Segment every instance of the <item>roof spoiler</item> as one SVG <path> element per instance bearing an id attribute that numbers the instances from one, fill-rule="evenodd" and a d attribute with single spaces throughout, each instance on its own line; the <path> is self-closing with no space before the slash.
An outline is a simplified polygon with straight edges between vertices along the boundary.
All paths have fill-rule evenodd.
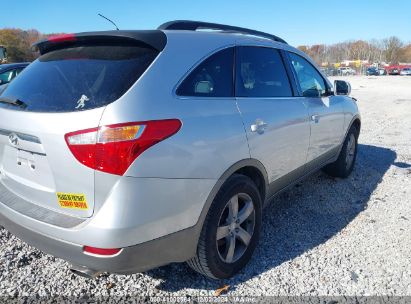
<path id="1" fill-rule="evenodd" d="M 163 50 L 167 42 L 167 37 L 161 30 L 148 30 L 146 31 L 110 31 L 88 32 L 73 34 L 64 34 L 51 36 L 32 45 L 32 50 L 39 51 L 41 55 L 57 49 L 59 49 L 70 46 L 74 46 L 85 42 L 96 43 L 106 42 L 121 43 L 127 42 L 134 44 L 142 44 L 157 50 L 159 52 Z"/>

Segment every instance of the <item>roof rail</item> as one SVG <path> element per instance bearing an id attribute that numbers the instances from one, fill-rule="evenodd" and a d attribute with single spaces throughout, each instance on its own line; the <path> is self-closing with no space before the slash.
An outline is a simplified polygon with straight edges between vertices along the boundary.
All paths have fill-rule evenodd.
<path id="1" fill-rule="evenodd" d="M 238 33 L 266 38 L 275 41 L 287 44 L 288 43 L 281 38 L 271 34 L 245 28 L 227 25 L 212 23 L 198 21 L 182 20 L 173 21 L 167 22 L 163 24 L 158 27 L 159 30 L 186 30 L 195 31 L 199 29 L 208 29 L 225 31 Z"/>

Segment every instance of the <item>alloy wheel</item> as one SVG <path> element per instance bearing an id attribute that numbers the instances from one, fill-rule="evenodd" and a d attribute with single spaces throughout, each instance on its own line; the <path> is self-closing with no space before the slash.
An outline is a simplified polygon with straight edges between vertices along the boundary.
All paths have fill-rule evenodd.
<path id="1" fill-rule="evenodd" d="M 254 204 L 250 196 L 244 193 L 240 193 L 233 196 L 227 203 L 222 212 L 220 217 L 216 235 L 216 240 L 217 250 L 220 257 L 225 263 L 234 263 L 243 256 L 249 245 L 254 233 L 255 223 L 256 218 Z"/>

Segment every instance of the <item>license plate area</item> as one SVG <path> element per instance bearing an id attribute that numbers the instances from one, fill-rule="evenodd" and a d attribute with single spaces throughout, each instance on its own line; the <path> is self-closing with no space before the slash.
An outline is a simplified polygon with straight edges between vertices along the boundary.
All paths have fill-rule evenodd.
<path id="1" fill-rule="evenodd" d="M 24 187 L 34 188 L 41 191 L 52 192 L 56 191 L 52 173 L 48 164 L 46 155 L 38 153 L 26 151 L 9 146 L 4 147 L 2 162 L 2 174 L 4 179 L 17 182 Z"/>

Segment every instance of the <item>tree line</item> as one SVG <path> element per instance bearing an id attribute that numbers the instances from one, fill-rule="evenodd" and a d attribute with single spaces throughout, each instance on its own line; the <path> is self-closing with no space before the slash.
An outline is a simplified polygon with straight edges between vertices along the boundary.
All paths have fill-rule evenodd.
<path id="1" fill-rule="evenodd" d="M 383 62 L 392 64 L 405 63 L 411 63 L 411 44 L 406 44 L 397 37 L 393 36 L 386 39 L 366 41 L 362 40 L 343 42 L 329 45 L 323 44 L 317 44 L 309 46 L 305 45 L 297 47 L 310 56 L 320 65 L 324 63 L 338 63 L 344 60 L 366 60 L 371 63 L 376 62 Z M 17 62 L 32 61 L 39 55 L 31 50 L 31 45 L 39 40 L 44 39 L 53 34 L 44 34 L 35 29 L 23 30 L 16 28 L 5 28 L 0 30 L 0 45 L 7 47 L 9 62 Z"/>
<path id="2" fill-rule="evenodd" d="M 366 41 L 362 40 L 350 41 L 327 45 L 323 44 L 319 44 L 308 46 L 297 46 L 300 50 L 308 54 L 319 65 L 324 64 L 339 63 L 345 60 L 358 60 L 367 61 L 371 63 L 377 62 L 378 63 L 396 64 L 403 63 L 411 63 L 411 44 L 406 44 L 397 37 L 393 36 L 385 39 Z"/>
<path id="3" fill-rule="evenodd" d="M 7 50 L 8 58 L 8 62 L 20 62 L 33 61 L 38 57 L 38 53 L 31 51 L 31 45 L 36 42 L 40 40 L 44 39 L 53 34 L 42 34 L 37 30 L 33 29 L 27 30 L 23 30 L 16 28 L 5 28 L 0 30 L 0 45 L 5 46 Z"/>

